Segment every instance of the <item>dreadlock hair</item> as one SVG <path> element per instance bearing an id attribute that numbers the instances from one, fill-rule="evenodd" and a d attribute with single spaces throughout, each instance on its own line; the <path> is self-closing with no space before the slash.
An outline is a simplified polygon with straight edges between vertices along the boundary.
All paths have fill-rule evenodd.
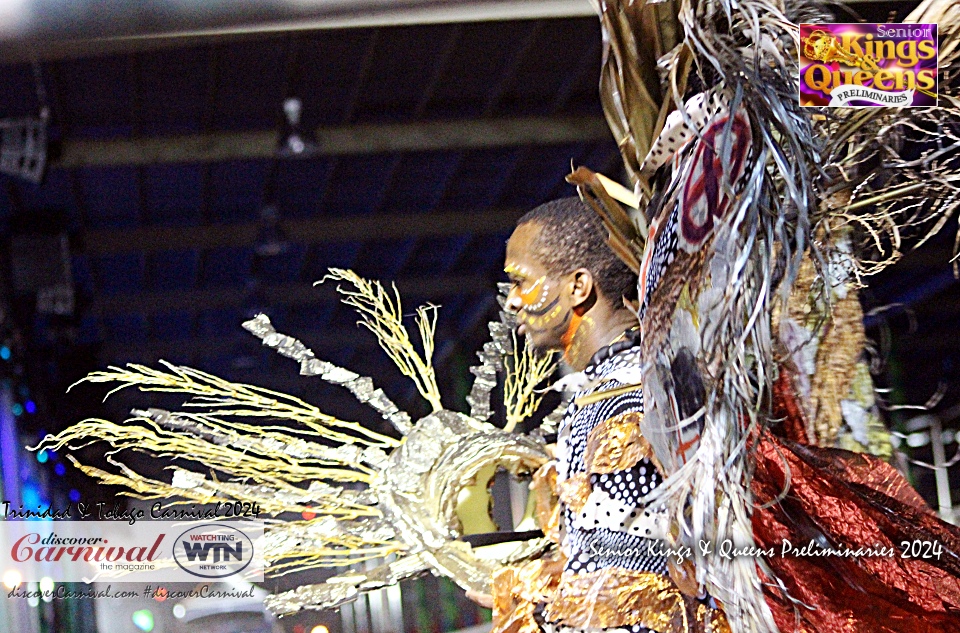
<path id="1" fill-rule="evenodd" d="M 520 218 L 517 226 L 535 222 L 540 228 L 540 233 L 532 247 L 539 261 L 554 275 L 564 275 L 584 267 L 592 273 L 596 286 L 602 295 L 619 307 L 621 297 L 636 300 L 638 278 L 616 255 L 606 242 L 604 230 L 598 217 L 577 197 L 569 197 L 548 202 L 535 208 Z"/>

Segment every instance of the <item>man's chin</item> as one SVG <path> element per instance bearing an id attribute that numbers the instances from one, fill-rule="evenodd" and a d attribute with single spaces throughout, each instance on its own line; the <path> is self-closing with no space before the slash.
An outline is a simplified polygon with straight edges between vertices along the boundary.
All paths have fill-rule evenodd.
<path id="1" fill-rule="evenodd" d="M 559 342 L 546 341 L 541 338 L 533 336 L 530 332 L 525 332 L 525 338 L 527 347 L 540 355 L 546 355 L 560 350 L 561 346 Z"/>

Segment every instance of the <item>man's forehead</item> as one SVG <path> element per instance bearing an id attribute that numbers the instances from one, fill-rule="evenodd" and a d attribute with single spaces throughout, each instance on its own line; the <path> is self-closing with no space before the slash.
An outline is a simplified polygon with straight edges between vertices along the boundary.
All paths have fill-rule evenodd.
<path id="1" fill-rule="evenodd" d="M 532 268 L 541 268 L 533 248 L 533 244 L 539 232 L 539 228 L 532 223 L 527 223 L 517 227 L 507 242 L 505 269 L 505 273 L 527 275 L 532 274 Z"/>
<path id="2" fill-rule="evenodd" d="M 522 276 L 529 276 L 532 274 L 529 268 L 519 261 L 507 259 L 503 271 L 509 275 Z"/>

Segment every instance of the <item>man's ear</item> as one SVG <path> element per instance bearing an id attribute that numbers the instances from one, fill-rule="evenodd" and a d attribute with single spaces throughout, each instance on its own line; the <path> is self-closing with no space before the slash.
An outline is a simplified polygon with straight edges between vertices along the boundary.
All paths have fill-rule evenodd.
<path id="1" fill-rule="evenodd" d="M 572 307 L 582 307 L 588 310 L 596 300 L 596 296 L 594 280 L 592 274 L 588 269 L 582 268 L 575 270 L 572 274 L 573 278 L 571 290 Z"/>

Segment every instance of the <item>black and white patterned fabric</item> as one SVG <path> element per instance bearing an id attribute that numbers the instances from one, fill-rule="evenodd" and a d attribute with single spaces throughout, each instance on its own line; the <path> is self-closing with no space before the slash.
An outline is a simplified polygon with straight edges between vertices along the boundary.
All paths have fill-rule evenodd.
<path id="1" fill-rule="evenodd" d="M 658 234 L 654 245 L 649 267 L 646 274 L 644 288 L 639 289 L 643 292 L 642 300 L 638 315 L 642 321 L 651 297 L 667 267 L 674 262 L 679 246 L 678 230 L 680 209 L 676 207 L 670 212 L 665 226 Z"/>
<path id="2" fill-rule="evenodd" d="M 685 119 L 680 110 L 674 110 L 666 119 L 662 130 L 649 152 L 641 166 L 641 172 L 649 174 L 674 158 L 680 148 L 697 136 L 694 130 L 701 130 L 705 125 L 719 110 L 719 105 L 716 100 L 708 101 L 706 93 L 699 93 L 690 98 L 683 106 L 689 119 Z"/>
<path id="3" fill-rule="evenodd" d="M 569 508 L 564 509 L 563 549 L 567 557 L 565 573 L 588 573 L 615 567 L 629 570 L 667 574 L 667 560 L 658 550 L 666 529 L 666 517 L 662 509 L 647 508 L 641 500 L 663 482 L 660 474 L 649 460 L 643 459 L 629 469 L 612 473 L 590 475 L 591 492 L 584 507 L 576 513 Z M 636 390 L 579 407 L 572 403 L 561 422 L 558 434 L 558 475 L 561 480 L 586 472 L 584 458 L 589 434 L 601 422 L 622 414 L 643 411 L 642 391 Z M 639 350 L 631 338 L 600 351 L 583 373 L 588 385 L 573 398 L 622 387 L 631 383 L 618 380 L 637 370 Z M 639 626 L 605 629 L 603 633 L 647 633 L 649 629 Z M 551 633 L 590 633 L 597 630 L 561 626 L 548 629 Z"/>

